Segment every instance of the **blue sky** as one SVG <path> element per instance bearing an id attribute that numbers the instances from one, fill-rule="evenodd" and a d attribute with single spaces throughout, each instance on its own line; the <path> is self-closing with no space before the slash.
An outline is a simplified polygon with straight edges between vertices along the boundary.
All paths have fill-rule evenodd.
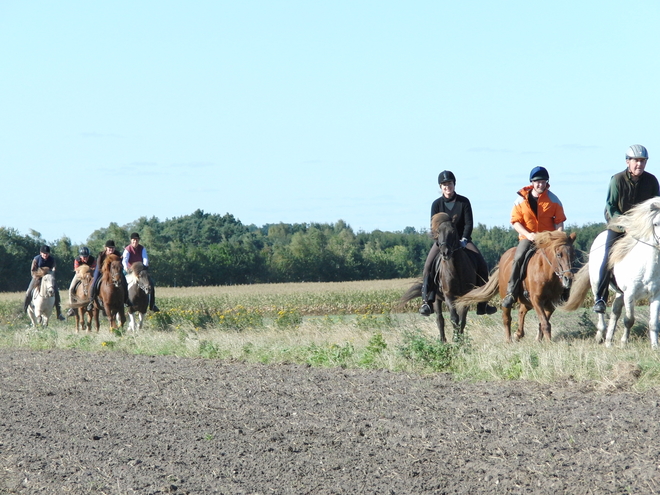
<path id="1" fill-rule="evenodd" d="M 538 164 L 549 169 L 552 189 L 563 201 L 569 224 L 601 222 L 609 177 L 625 168 L 625 149 L 638 142 L 650 149 L 647 171 L 660 175 L 658 27 L 660 23 L 660 3 L 653 1 L 458 2 L 454 1 L 387 2 L 359 1 L 24 2 L 0 0 L 0 164 L 3 176 L 0 224 L 26 234 L 32 229 L 51 241 L 67 235 L 76 244 L 111 222 L 123 225 L 143 216 L 165 219 L 202 211 L 232 214 L 245 224 L 347 221 L 356 231 L 420 229 L 428 227 L 431 202 L 438 196 L 437 174 L 447 168 L 457 175 L 457 192 L 471 199 L 477 223 L 507 225 L 516 190 L 528 183 L 529 170 Z"/>

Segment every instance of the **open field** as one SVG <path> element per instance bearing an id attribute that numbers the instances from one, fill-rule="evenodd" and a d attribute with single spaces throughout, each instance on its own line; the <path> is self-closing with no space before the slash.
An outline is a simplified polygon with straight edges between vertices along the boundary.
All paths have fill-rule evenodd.
<path id="1" fill-rule="evenodd" d="M 138 494 L 147 493 L 327 494 L 358 493 L 656 493 L 660 491 L 660 456 L 658 415 L 658 359 L 644 334 L 648 310 L 643 308 L 628 347 L 607 349 L 593 341 L 593 315 L 587 310 L 553 316 L 554 343 L 535 343 L 535 320 L 531 316 L 526 340 L 505 345 L 499 314 L 477 318 L 471 311 L 465 339 L 448 345 L 437 342 L 434 320 L 416 315 L 416 304 L 402 309 L 396 303 L 411 280 L 343 284 L 307 284 L 159 290 L 160 313 L 151 316 L 143 331 L 111 333 L 105 321 L 100 333 L 76 333 L 72 321 L 54 323 L 46 329 L 30 329 L 20 310 L 22 294 L 2 294 L 0 300 L 0 493 L 75 493 Z"/>

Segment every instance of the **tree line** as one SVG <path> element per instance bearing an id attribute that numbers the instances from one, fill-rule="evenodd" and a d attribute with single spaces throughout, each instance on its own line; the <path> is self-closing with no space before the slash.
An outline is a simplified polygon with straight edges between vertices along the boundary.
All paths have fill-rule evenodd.
<path id="1" fill-rule="evenodd" d="M 159 286 L 197 286 L 295 282 L 331 282 L 415 277 L 420 276 L 432 240 L 429 233 L 410 227 L 398 232 L 356 232 L 342 220 L 333 223 L 267 224 L 261 227 L 243 224 L 231 214 L 211 214 L 198 210 L 191 214 L 161 221 L 155 217 L 142 217 L 124 226 L 112 223 L 91 233 L 86 244 L 94 255 L 102 251 L 106 240 L 113 239 L 119 249 L 127 245 L 131 232 L 138 232 L 149 254 L 151 274 Z M 57 280 L 61 288 L 67 287 L 73 275 L 73 261 L 82 245 L 74 245 L 67 236 L 49 243 L 36 231 L 23 236 L 14 229 L 2 227 L 0 231 L 0 291 L 18 291 L 26 289 L 30 279 L 30 264 L 42 245 L 48 244 L 57 261 Z M 504 227 L 487 227 L 480 223 L 473 231 L 473 241 L 482 252 L 491 269 L 497 264 L 502 253 L 517 244 L 517 235 L 513 229 Z M 577 233 L 576 247 L 578 252 L 587 251 L 596 235 L 606 227 L 600 223 L 579 227 L 570 225 L 566 231 Z"/>

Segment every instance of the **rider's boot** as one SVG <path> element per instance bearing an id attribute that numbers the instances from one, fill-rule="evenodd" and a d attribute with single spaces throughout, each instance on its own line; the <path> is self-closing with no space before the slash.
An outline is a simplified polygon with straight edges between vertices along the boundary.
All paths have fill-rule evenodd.
<path id="1" fill-rule="evenodd" d="M 487 302 L 479 302 L 481 303 L 477 303 L 477 309 L 476 311 L 477 315 L 489 315 L 493 314 L 497 312 L 497 308 L 493 306 L 487 304 Z"/>
<path id="2" fill-rule="evenodd" d="M 61 321 L 67 320 L 66 319 L 61 313 L 61 309 L 60 305 L 56 305 L 56 309 L 57 319 Z"/>
<path id="3" fill-rule="evenodd" d="M 429 291 L 429 287 L 430 283 L 429 276 L 424 278 L 422 289 L 422 298 L 423 302 L 418 312 L 423 316 L 430 316 L 433 312 L 433 305 L 435 297 L 433 291 Z"/>

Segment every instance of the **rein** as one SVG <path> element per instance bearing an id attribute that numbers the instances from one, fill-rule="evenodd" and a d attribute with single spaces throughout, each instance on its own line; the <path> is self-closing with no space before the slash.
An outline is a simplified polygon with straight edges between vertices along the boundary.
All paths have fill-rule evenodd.
<path id="1" fill-rule="evenodd" d="M 573 273 L 574 271 L 573 269 L 561 270 L 555 269 L 555 268 L 552 263 L 547 256 L 547 255 L 545 251 L 546 248 L 541 248 L 540 250 L 544 258 L 548 263 L 551 268 L 557 277 L 561 279 L 566 273 Z"/>

